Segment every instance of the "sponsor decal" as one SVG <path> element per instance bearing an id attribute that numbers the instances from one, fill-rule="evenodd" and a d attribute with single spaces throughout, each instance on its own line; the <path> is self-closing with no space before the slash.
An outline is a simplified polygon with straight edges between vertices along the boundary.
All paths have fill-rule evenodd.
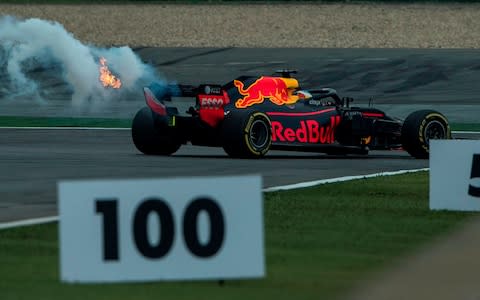
<path id="1" fill-rule="evenodd" d="M 200 119 L 209 125 L 213 127 L 217 126 L 224 118 L 224 105 L 229 104 L 229 98 L 227 93 L 223 90 L 223 95 L 205 95 L 201 94 L 197 96 L 198 98 L 198 102 L 200 107 L 199 112 Z"/>
<path id="2" fill-rule="evenodd" d="M 200 105 L 202 108 L 210 108 L 214 109 L 215 108 L 217 109 L 224 106 L 225 102 L 223 96 L 207 95 L 200 95 L 198 96 Z"/>
<path id="3" fill-rule="evenodd" d="M 308 103 L 309 105 L 316 106 L 335 106 L 336 104 L 334 100 L 327 98 L 322 99 L 324 100 L 309 100 Z"/>
<path id="4" fill-rule="evenodd" d="M 218 109 L 223 108 L 223 106 L 229 103 L 229 99 L 228 95 L 224 90 L 223 95 L 201 94 L 198 95 L 198 99 L 199 105 L 201 109 L 213 109 L 217 110 Z"/>
<path id="5" fill-rule="evenodd" d="M 366 118 L 380 118 L 386 116 L 382 113 L 370 112 L 352 111 L 349 111 L 345 112 L 345 117 L 351 119 L 355 116 L 362 116 Z"/>
<path id="6" fill-rule="evenodd" d="M 238 91 L 243 97 L 237 100 L 235 104 L 236 108 L 245 108 L 255 104 L 261 103 L 266 99 L 277 105 L 288 105 L 296 103 L 298 99 L 298 96 L 291 95 L 288 88 L 289 79 L 274 77 L 268 77 L 262 76 L 249 86 L 246 89 L 243 82 L 234 79 L 234 84 Z"/>
<path id="7" fill-rule="evenodd" d="M 359 111 L 348 111 L 346 112 L 345 113 L 345 117 L 348 117 L 350 119 L 354 116 L 362 116 L 362 113 Z"/>
<path id="8" fill-rule="evenodd" d="M 204 89 L 205 93 L 209 95 L 211 94 L 220 95 L 221 95 L 221 87 L 217 86 L 212 86 L 206 85 Z"/>
<path id="9" fill-rule="evenodd" d="M 322 106 L 324 105 L 322 101 L 318 100 L 310 100 L 309 99 L 308 104 L 316 106 Z"/>
<path id="10" fill-rule="evenodd" d="M 368 117 L 379 118 L 384 117 L 384 114 L 382 113 L 366 112 L 362 112 L 362 114 L 364 117 Z"/>
<path id="11" fill-rule="evenodd" d="M 316 120 L 301 120 L 298 127 L 296 128 L 285 127 L 280 121 L 272 121 L 272 142 L 292 142 L 311 143 L 330 144 L 335 141 L 335 128 L 341 123 L 341 116 L 331 116 L 329 124 L 323 125 Z"/>

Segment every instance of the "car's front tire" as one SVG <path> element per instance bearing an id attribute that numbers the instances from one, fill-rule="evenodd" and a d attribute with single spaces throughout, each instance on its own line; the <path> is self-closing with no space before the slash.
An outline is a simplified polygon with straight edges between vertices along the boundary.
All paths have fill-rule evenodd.
<path id="1" fill-rule="evenodd" d="M 167 121 L 162 122 L 162 116 L 157 116 L 147 106 L 138 111 L 133 120 L 131 132 L 133 141 L 137 149 L 143 153 L 149 155 L 170 155 L 176 152 L 180 148 L 181 144 L 176 137 L 174 128 L 170 128 Z M 160 119 L 155 120 L 156 117 Z"/>
<path id="2" fill-rule="evenodd" d="M 264 156 L 269 151 L 272 141 L 271 122 L 267 115 L 261 112 L 247 109 L 231 111 L 226 115 L 221 127 L 222 143 L 223 148 L 230 157 L 241 158 L 259 158 Z"/>
<path id="3" fill-rule="evenodd" d="M 406 118 L 402 126 L 401 137 L 403 148 L 413 157 L 421 159 L 425 159 L 429 157 L 430 144 L 430 140 L 435 139 L 451 139 L 451 130 L 448 121 L 444 115 L 434 110 L 420 110 L 412 113 Z"/>

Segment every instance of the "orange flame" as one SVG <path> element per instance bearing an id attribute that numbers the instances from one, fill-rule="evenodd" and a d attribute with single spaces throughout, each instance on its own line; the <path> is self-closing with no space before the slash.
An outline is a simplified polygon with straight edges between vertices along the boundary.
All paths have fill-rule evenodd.
<path id="1" fill-rule="evenodd" d="M 107 61 L 104 57 L 100 57 L 100 67 L 99 72 L 100 70 L 100 75 L 99 79 L 103 86 L 107 88 L 107 87 L 111 87 L 115 89 L 119 89 L 120 88 L 122 84 L 121 80 L 112 74 L 107 65 L 106 66 Z"/>

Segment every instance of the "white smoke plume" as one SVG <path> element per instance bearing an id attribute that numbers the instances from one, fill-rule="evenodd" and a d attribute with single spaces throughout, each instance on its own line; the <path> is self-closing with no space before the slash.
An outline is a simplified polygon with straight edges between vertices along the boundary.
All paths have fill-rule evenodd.
<path id="1" fill-rule="evenodd" d="M 9 84 L 8 89 L 10 95 L 27 94 L 38 98 L 42 98 L 38 82 L 34 79 L 28 76 L 29 72 L 38 68 L 51 68 L 56 70 L 63 79 L 70 87 L 72 104 L 77 107 L 97 101 L 106 101 L 116 98 L 120 98 L 123 94 L 139 89 L 138 81 L 151 82 L 160 80 L 152 67 L 143 63 L 139 57 L 128 47 L 100 48 L 84 44 L 78 40 L 59 23 L 34 18 L 22 20 L 7 16 L 0 18 L 0 73 L 6 73 Z M 106 57 L 108 66 L 113 74 L 120 78 L 122 82 L 122 88 L 118 90 L 106 89 L 99 82 L 99 57 Z"/>

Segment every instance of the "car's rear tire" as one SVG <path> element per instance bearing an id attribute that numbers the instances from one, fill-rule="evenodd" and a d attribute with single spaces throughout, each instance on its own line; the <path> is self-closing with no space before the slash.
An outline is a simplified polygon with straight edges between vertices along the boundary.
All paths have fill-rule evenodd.
<path id="1" fill-rule="evenodd" d="M 433 110 L 420 110 L 412 113 L 406 118 L 403 124 L 401 134 L 402 147 L 413 157 L 421 159 L 425 159 L 429 157 L 429 142 L 433 139 L 451 139 L 451 130 L 448 121 L 445 116 L 438 112 Z"/>
<path id="2" fill-rule="evenodd" d="M 222 145 L 224 150 L 230 157 L 241 158 L 259 158 L 264 156 L 269 151 L 272 141 L 271 122 L 267 115 L 261 112 L 247 109 L 245 110 L 240 110 L 231 111 L 226 116 L 221 126 L 222 136 Z"/>
<path id="3" fill-rule="evenodd" d="M 180 148 L 181 144 L 175 134 L 174 128 L 169 127 L 167 121 L 162 122 L 162 116 L 157 116 L 147 106 L 138 111 L 133 120 L 132 125 L 132 138 L 135 145 L 138 150 L 147 155 L 170 155 L 176 152 Z M 158 121 L 154 119 L 158 117 Z"/>

